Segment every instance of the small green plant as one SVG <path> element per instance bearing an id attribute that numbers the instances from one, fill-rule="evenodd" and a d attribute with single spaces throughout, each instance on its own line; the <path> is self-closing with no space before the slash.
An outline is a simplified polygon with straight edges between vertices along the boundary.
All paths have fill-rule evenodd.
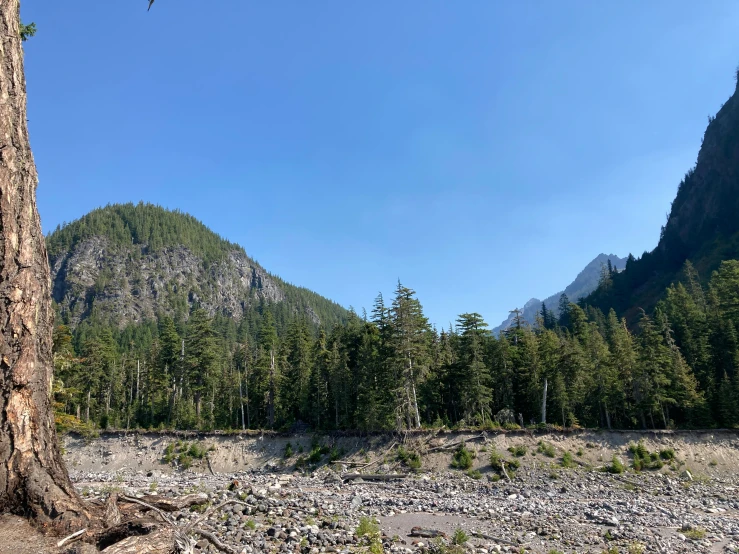
<path id="1" fill-rule="evenodd" d="M 153 493 L 157 491 L 158 487 L 158 483 L 156 481 L 152 481 L 149 486 L 149 491 Z"/>
<path id="2" fill-rule="evenodd" d="M 252 530 L 252 531 L 256 529 L 256 522 L 252 519 L 248 519 L 245 525 L 247 529 Z"/>
<path id="3" fill-rule="evenodd" d="M 370 536 L 379 534 L 380 530 L 379 524 L 373 519 L 365 516 L 360 518 L 360 520 L 355 532 L 356 536 L 359 537 Z"/>
<path id="4" fill-rule="evenodd" d="M 702 528 L 696 527 L 683 532 L 686 538 L 693 540 L 700 540 L 706 537 L 706 530 Z"/>
<path id="5" fill-rule="evenodd" d="M 610 530 L 607 530 L 605 534 L 604 535 L 604 540 L 609 541 L 613 540 L 614 538 Z"/>
<path id="6" fill-rule="evenodd" d="M 612 474 L 621 474 L 624 472 L 625 468 L 623 464 L 618 457 L 614 453 L 611 463 L 605 467 L 605 471 Z"/>
<path id="7" fill-rule="evenodd" d="M 330 462 L 334 462 L 338 460 L 342 457 L 344 453 L 344 449 L 338 449 L 334 447 L 330 449 L 329 453 L 329 460 Z"/>
<path id="8" fill-rule="evenodd" d="M 642 554 L 645 550 L 645 546 L 640 543 L 636 542 L 632 543 L 628 546 L 628 554 Z"/>
<path id="9" fill-rule="evenodd" d="M 323 456 L 323 454 L 320 447 L 314 447 L 307 459 L 308 463 L 312 464 L 316 464 L 320 462 Z"/>
<path id="10" fill-rule="evenodd" d="M 287 443 L 284 450 L 283 456 L 286 460 L 287 459 L 293 456 L 294 452 L 293 453 L 293 448 L 291 442 L 287 442 Z"/>
<path id="11" fill-rule="evenodd" d="M 480 471 L 471 469 L 466 472 L 467 476 L 473 479 L 478 480 L 482 478 L 482 474 Z"/>
<path id="12" fill-rule="evenodd" d="M 517 457 L 521 457 L 525 456 L 528 450 L 527 446 L 523 445 L 518 445 L 516 446 L 512 446 L 508 448 L 508 450 L 513 456 Z"/>
<path id="13" fill-rule="evenodd" d="M 674 449 L 670 448 L 666 449 L 659 450 L 659 454 L 662 459 L 670 461 L 675 459 L 675 453 Z"/>
<path id="14" fill-rule="evenodd" d="M 191 512 L 200 513 L 204 513 L 210 505 L 210 503 L 205 502 L 207 503 L 198 504 L 191 506 L 190 509 Z"/>
<path id="15" fill-rule="evenodd" d="M 584 451 L 582 447 L 579 447 L 576 453 L 576 454 L 578 457 L 582 457 L 584 455 Z"/>
<path id="16" fill-rule="evenodd" d="M 466 543 L 469 539 L 469 537 L 463 529 L 457 528 L 454 532 L 452 538 L 452 544 L 460 546 Z"/>
<path id="17" fill-rule="evenodd" d="M 644 469 L 653 469 L 653 470 L 662 468 L 664 464 L 661 458 L 661 454 L 656 452 L 651 453 L 640 440 L 638 443 L 631 443 L 627 449 L 633 454 L 633 460 L 632 464 L 634 469 L 638 472 Z"/>
<path id="18" fill-rule="evenodd" d="M 456 450 L 453 455 L 451 465 L 452 467 L 457 469 L 466 470 L 471 468 L 473 463 L 473 456 L 472 452 L 467 449 L 464 444 L 461 444 Z"/>
<path id="19" fill-rule="evenodd" d="M 403 446 L 399 446 L 397 453 L 397 460 L 405 465 L 411 469 L 416 470 L 421 469 L 421 458 L 419 454 L 414 451 L 410 451 L 406 450 Z"/>
<path id="20" fill-rule="evenodd" d="M 192 465 L 193 461 L 193 458 L 187 454 L 180 454 L 178 457 L 178 462 L 181 467 L 185 470 L 189 469 Z"/>
<path id="21" fill-rule="evenodd" d="M 548 551 L 548 554 L 564 554 L 564 552 L 556 549 L 552 549 Z"/>
<path id="22" fill-rule="evenodd" d="M 169 443 L 166 447 L 164 451 L 164 455 L 163 459 L 165 463 L 169 464 L 172 463 L 175 458 L 175 444 Z"/>
<path id="23" fill-rule="evenodd" d="M 571 468 L 575 466 L 575 463 L 572 455 L 570 451 L 565 451 L 565 452 L 562 457 L 562 460 L 560 465 L 564 468 Z"/>
<path id="24" fill-rule="evenodd" d="M 549 473 L 549 478 L 553 480 L 555 480 L 559 479 L 559 473 L 554 469 L 552 469 Z"/>
<path id="25" fill-rule="evenodd" d="M 190 445 L 187 451 L 187 455 L 194 459 L 203 459 L 206 454 L 206 450 L 198 443 L 194 443 Z"/>
<path id="26" fill-rule="evenodd" d="M 714 467 L 718 465 L 718 462 L 714 459 L 712 459 L 709 463 L 710 466 Z"/>
<path id="27" fill-rule="evenodd" d="M 618 548 L 614 546 L 612 546 L 607 549 L 602 551 L 602 554 L 619 554 Z"/>
<path id="28" fill-rule="evenodd" d="M 488 476 L 488 479 L 492 482 L 497 482 L 501 480 L 501 476 L 499 474 L 495 473 Z"/>
<path id="29" fill-rule="evenodd" d="M 548 457 L 553 458 L 556 456 L 556 452 L 554 446 L 549 443 L 543 441 L 539 441 L 537 451 L 543 454 Z"/>
<path id="30" fill-rule="evenodd" d="M 35 35 L 37 31 L 36 24 L 33 22 L 27 25 L 22 23 L 20 25 L 20 37 L 23 42 L 27 41 L 31 37 Z"/>

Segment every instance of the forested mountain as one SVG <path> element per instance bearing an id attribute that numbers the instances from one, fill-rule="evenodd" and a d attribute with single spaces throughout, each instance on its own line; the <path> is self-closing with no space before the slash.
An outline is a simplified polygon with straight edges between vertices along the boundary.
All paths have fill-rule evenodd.
<path id="1" fill-rule="evenodd" d="M 619 270 L 625 268 L 626 258 L 621 258 L 612 254 L 600 254 L 591 261 L 564 290 L 556 293 L 543 300 L 532 298 L 526 303 L 521 311 L 524 319 L 531 324 L 535 323 L 536 318 L 542 310 L 542 305 L 552 312 L 554 317 L 559 317 L 560 310 L 559 306 L 562 295 L 566 295 L 566 302 L 576 302 L 596 289 L 600 280 L 602 269 L 610 263 L 612 268 Z M 515 319 L 515 315 L 512 311 L 508 318 L 492 331 L 497 334 L 513 325 Z"/>
<path id="2" fill-rule="evenodd" d="M 81 325 L 113 325 L 121 329 L 130 324 L 138 324 L 167 316 L 176 321 L 185 321 L 193 308 L 202 308 L 211 317 L 217 314 L 234 319 L 247 328 L 247 335 L 255 333 L 265 306 L 269 306 L 280 332 L 297 315 L 304 316 L 315 330 L 322 326 L 328 328 L 346 320 L 347 312 L 344 308 L 306 289 L 293 286 L 272 275 L 247 256 L 243 248 L 216 235 L 192 216 L 152 205 L 141 203 L 109 206 L 95 210 L 68 225 L 60 226 L 46 238 L 52 274 L 53 295 L 62 321 L 74 329 Z"/>
<path id="3" fill-rule="evenodd" d="M 639 260 L 630 256 L 623 271 L 601 286 L 586 299 L 586 303 L 598 307 L 604 311 L 613 308 L 632 322 L 638 320 L 640 308 L 651 310 L 663 295 L 667 287 L 676 280 L 686 260 L 690 260 L 699 275 L 706 280 L 722 261 L 739 257 L 739 149 L 739 95 L 736 90 L 714 117 L 709 118 L 695 166 L 688 171 L 680 183 L 666 223 L 662 228 L 659 243 L 652 252 L 645 252 Z"/>

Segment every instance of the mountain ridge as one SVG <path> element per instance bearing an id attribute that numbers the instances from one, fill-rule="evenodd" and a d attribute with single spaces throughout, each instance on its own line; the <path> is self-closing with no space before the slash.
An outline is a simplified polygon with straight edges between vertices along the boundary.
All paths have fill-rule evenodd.
<path id="1" fill-rule="evenodd" d="M 185 318 L 193 307 L 201 307 L 212 316 L 217 313 L 238 319 L 247 318 L 252 311 L 262 312 L 269 305 L 274 312 L 285 312 L 283 319 L 300 312 L 315 326 L 331 326 L 345 319 L 348 310 L 312 291 L 293 285 L 270 273 L 247 255 L 244 248 L 221 237 L 191 215 L 141 202 L 137 204 L 114 204 L 99 208 L 64 226 L 60 226 L 46 237 L 52 280 L 52 294 L 62 320 L 72 328 L 92 316 L 119 326 L 154 319 L 162 315 Z"/>

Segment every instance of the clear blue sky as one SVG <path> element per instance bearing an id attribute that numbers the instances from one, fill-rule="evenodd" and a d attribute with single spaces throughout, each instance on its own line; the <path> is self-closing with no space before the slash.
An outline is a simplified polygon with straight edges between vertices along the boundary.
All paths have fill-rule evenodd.
<path id="1" fill-rule="evenodd" d="M 676 0 L 561 1 L 421 0 L 394 2 L 199 0 L 158 0 L 147 14 L 147 0 L 67 2 L 23 0 L 23 20 L 36 22 L 39 34 L 25 45 L 31 139 L 40 174 L 39 205 L 45 232 L 106 203 L 144 200 L 191 213 L 224 237 L 239 243 L 270 271 L 349 306 L 370 308 L 378 290 L 390 295 L 398 279 L 416 290 L 430 320 L 444 327 L 461 312 L 478 311 L 493 326 L 532 296 L 545 297 L 564 287 L 598 252 L 639 255 L 653 248 L 682 174 L 694 163 L 707 120 L 734 91 L 734 71 L 739 61 L 739 2 Z"/>

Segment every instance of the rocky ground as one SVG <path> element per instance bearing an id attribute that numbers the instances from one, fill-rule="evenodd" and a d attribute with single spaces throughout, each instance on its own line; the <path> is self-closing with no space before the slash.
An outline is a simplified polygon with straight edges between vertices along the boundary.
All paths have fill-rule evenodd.
<path id="1" fill-rule="evenodd" d="M 179 465 L 177 452 L 186 451 L 184 441 L 171 439 L 157 442 L 158 467 L 137 468 L 138 462 L 114 470 L 88 460 L 88 467 L 71 469 L 74 482 L 84 496 L 103 498 L 109 494 L 178 496 L 194 492 L 206 493 L 208 503 L 173 513 L 179 525 L 206 516 L 199 526 L 213 533 L 237 552 L 542 552 L 636 553 L 641 552 L 739 552 L 739 476 L 734 465 L 739 457 L 739 438 L 732 434 L 704 438 L 665 436 L 640 437 L 645 451 L 652 453 L 653 469 L 634 470 L 630 437 L 579 436 L 450 436 L 393 440 L 344 453 L 327 446 L 315 465 L 307 463 L 309 444 L 284 459 L 285 439 L 274 447 L 255 446 L 267 457 L 251 467 L 229 472 L 212 471 L 219 447 L 199 439 L 205 454 L 186 471 Z M 469 471 L 450 469 L 457 443 L 463 439 L 473 460 Z M 620 475 L 604 471 L 615 455 L 626 467 Z M 217 552 L 207 540 L 199 537 L 195 552 Z M 505 463 L 505 473 L 490 463 L 492 451 Z M 405 475 L 402 479 L 370 480 L 379 476 Z M 139 443 L 139 447 L 151 453 L 152 445 Z M 419 453 L 415 463 L 407 457 L 410 452 Z M 218 509 L 213 508 L 229 500 L 238 501 Z M 350 478 L 354 473 L 366 473 L 365 478 Z M 267 452 L 284 450 L 279 458 Z"/>

